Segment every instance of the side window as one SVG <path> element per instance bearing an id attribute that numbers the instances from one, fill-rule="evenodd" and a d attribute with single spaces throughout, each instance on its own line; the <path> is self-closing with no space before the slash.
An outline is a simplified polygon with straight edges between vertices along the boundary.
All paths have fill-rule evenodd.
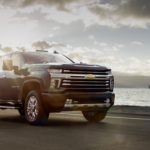
<path id="1" fill-rule="evenodd" d="M 1 60 L 1 69 L 4 70 L 10 70 L 8 71 L 12 70 L 12 65 L 11 56 L 10 55 L 6 55 L 2 57 Z"/>
<path id="2" fill-rule="evenodd" d="M 22 61 L 21 56 L 20 54 L 13 54 L 12 57 L 13 66 L 18 66 L 20 69 L 22 65 Z"/>
<path id="3" fill-rule="evenodd" d="M 0 57 L 0 70 L 2 70 L 2 68 L 3 62 L 2 57 Z"/>

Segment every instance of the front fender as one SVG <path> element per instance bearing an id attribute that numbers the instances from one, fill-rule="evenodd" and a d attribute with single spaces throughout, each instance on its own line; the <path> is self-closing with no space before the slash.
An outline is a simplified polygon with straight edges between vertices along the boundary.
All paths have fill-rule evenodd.
<path id="1" fill-rule="evenodd" d="M 28 87 L 30 89 L 38 88 L 39 89 L 41 93 L 47 91 L 48 91 L 48 90 L 50 83 L 50 77 L 49 73 L 43 72 L 39 71 L 41 72 L 34 72 L 31 74 L 30 75 L 30 76 L 25 77 L 23 82 L 21 86 L 19 97 L 20 100 L 23 99 L 24 91 L 25 87 Z"/>

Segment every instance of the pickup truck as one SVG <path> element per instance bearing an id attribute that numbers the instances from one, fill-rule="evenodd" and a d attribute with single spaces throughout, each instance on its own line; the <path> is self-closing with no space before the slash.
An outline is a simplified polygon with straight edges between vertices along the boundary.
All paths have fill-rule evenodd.
<path id="1" fill-rule="evenodd" d="M 113 92 L 114 82 L 114 78 L 111 72 L 111 70 L 103 66 L 97 65 L 92 65 L 81 63 L 75 63 L 70 59 L 64 55 L 60 54 L 56 51 L 52 53 L 43 51 L 37 51 L 33 52 L 30 51 L 26 52 L 13 52 L 5 55 L 1 57 L 0 62 L 0 109 L 17 109 L 21 116 L 23 116 L 29 124 L 36 125 L 41 125 L 46 124 L 48 120 L 49 114 L 54 112 L 69 111 L 81 111 L 86 120 L 90 122 L 98 122 L 104 119 L 108 110 L 114 103 L 114 99 L 115 95 Z"/>

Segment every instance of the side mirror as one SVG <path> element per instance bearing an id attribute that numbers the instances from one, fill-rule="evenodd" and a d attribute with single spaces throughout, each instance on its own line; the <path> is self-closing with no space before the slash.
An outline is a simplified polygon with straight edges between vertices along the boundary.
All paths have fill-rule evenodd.
<path id="1" fill-rule="evenodd" d="M 3 60 L 3 67 L 2 65 L 3 70 L 8 70 L 9 71 L 13 70 L 13 63 L 11 59 L 6 59 L 8 60 Z"/>
<path id="2" fill-rule="evenodd" d="M 27 68 L 21 69 L 20 70 L 18 66 L 13 66 L 14 73 L 18 75 L 25 75 L 25 76 L 29 74 L 28 69 Z"/>
<path id="3" fill-rule="evenodd" d="M 16 74 L 20 74 L 19 69 L 19 67 L 17 66 L 13 66 L 14 73 Z"/>

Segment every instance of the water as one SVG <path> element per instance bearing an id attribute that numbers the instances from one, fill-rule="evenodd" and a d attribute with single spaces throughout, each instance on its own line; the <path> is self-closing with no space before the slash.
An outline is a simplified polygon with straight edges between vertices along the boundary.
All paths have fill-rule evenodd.
<path id="1" fill-rule="evenodd" d="M 116 96 L 115 101 L 115 105 L 122 105 L 137 106 L 150 106 L 150 89 L 140 88 L 115 88 L 115 90 L 114 91 Z"/>

